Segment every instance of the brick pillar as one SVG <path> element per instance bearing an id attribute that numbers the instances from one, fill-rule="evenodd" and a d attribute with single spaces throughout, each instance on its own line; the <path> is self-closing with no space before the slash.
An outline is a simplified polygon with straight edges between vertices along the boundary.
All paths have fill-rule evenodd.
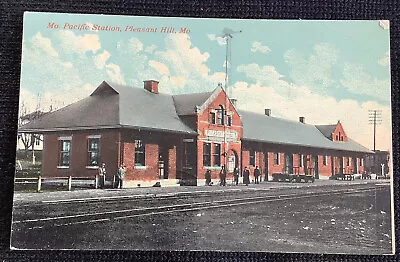
<path id="1" fill-rule="evenodd" d="M 145 176 L 145 180 L 156 180 L 160 178 L 158 171 L 158 162 L 159 146 L 156 144 L 146 144 L 146 161 L 145 161 L 147 168 Z"/>
<path id="2" fill-rule="evenodd" d="M 176 146 L 173 146 L 173 148 L 169 150 L 168 159 L 169 157 L 169 178 L 172 179 L 176 179 L 176 165 L 177 161 Z"/>
<path id="3" fill-rule="evenodd" d="M 122 146 L 123 156 L 123 161 L 126 167 L 126 179 L 133 179 L 134 167 L 134 159 L 135 145 L 134 141 L 133 143 L 128 143 L 124 142 Z"/>

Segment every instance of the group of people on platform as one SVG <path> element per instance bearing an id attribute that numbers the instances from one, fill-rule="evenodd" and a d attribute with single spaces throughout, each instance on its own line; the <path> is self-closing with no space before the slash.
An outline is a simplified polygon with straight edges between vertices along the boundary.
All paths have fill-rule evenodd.
<path id="1" fill-rule="evenodd" d="M 125 176 L 126 172 L 126 168 L 124 164 L 121 164 L 119 167 L 115 176 L 115 182 L 113 186 L 114 188 L 118 188 L 122 189 L 123 187 L 123 183 Z M 107 173 L 106 168 L 106 164 L 104 163 L 102 163 L 98 170 L 99 180 L 98 179 L 98 184 L 97 186 L 102 189 L 103 189 L 105 185 L 106 175 Z"/>
<path id="2" fill-rule="evenodd" d="M 247 166 L 246 166 L 243 171 L 241 176 L 240 171 L 241 170 L 237 167 L 234 168 L 233 174 L 233 178 L 234 178 L 233 182 L 237 185 L 239 184 L 239 177 L 242 176 L 243 178 L 243 183 L 247 186 L 251 183 L 250 178 L 250 171 Z M 226 181 L 227 173 L 226 169 L 224 165 L 222 165 L 221 168 L 219 175 L 220 181 L 220 186 L 226 186 Z M 254 178 L 254 182 L 255 184 L 259 184 L 261 179 L 261 172 L 258 166 L 256 166 L 253 173 Z M 211 171 L 207 169 L 205 176 L 206 181 L 206 185 L 210 186 L 212 185 L 211 176 Z"/>

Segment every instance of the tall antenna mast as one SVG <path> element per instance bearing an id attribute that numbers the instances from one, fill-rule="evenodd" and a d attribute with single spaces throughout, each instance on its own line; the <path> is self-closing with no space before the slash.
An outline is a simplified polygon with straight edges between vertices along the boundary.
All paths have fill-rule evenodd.
<path id="1" fill-rule="evenodd" d="M 228 89 L 229 83 L 228 85 L 229 77 L 229 72 L 228 72 L 230 64 L 231 58 L 231 52 L 230 41 L 233 37 L 232 35 L 237 33 L 241 33 L 243 31 L 233 31 L 233 30 L 228 28 L 224 28 L 222 37 L 225 39 L 226 45 L 225 67 L 225 91 L 229 97 Z"/>

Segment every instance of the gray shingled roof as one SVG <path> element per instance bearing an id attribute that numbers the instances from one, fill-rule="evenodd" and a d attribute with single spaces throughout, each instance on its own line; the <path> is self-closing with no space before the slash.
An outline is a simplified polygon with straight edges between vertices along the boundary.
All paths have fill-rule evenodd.
<path id="1" fill-rule="evenodd" d="M 122 85 L 109 83 L 104 81 L 89 97 L 53 112 L 45 115 L 41 119 L 34 120 L 20 128 L 19 132 L 44 132 L 62 130 L 120 128 L 122 127 L 183 133 L 197 135 L 196 131 L 188 127 L 180 120 L 179 115 L 187 115 L 195 113 L 195 107 L 199 106 L 201 111 L 222 89 L 218 87 L 211 92 L 173 96 L 161 93 L 154 94 L 142 88 L 134 88 Z M 275 144 L 280 144 L 302 146 L 317 148 L 370 153 L 371 151 L 350 139 L 346 142 L 335 142 L 328 139 L 337 125 L 320 125 L 316 126 L 245 111 L 239 111 L 243 125 L 243 140 L 257 141 Z"/>
<path id="2" fill-rule="evenodd" d="M 326 137 L 330 139 L 332 139 L 332 134 L 335 130 L 337 125 L 315 125 L 318 130 Z"/>
<path id="3" fill-rule="evenodd" d="M 370 153 L 371 151 L 363 146 L 350 139 L 346 142 L 335 142 L 328 139 L 318 130 L 316 126 L 308 124 L 303 124 L 299 122 L 287 120 L 256 113 L 244 111 L 239 111 L 243 125 L 243 140 L 257 141 L 277 144 L 303 146 L 317 148 Z"/>
<path id="4" fill-rule="evenodd" d="M 212 94 L 214 92 L 210 91 L 212 92 L 197 93 L 189 94 L 173 95 L 173 98 L 177 114 L 180 115 L 190 115 L 195 114 L 195 110 L 196 106 L 200 106 L 203 105 Z"/>
<path id="5" fill-rule="evenodd" d="M 90 96 L 53 112 L 47 114 L 38 119 L 36 119 L 21 127 L 18 131 L 27 132 L 40 132 L 62 130 L 82 129 L 111 128 L 118 127 L 119 114 L 118 95 L 115 93 L 108 96 Z"/>
<path id="6" fill-rule="evenodd" d="M 40 120 L 31 122 L 21 128 L 20 131 L 40 132 L 62 130 L 109 128 L 113 128 L 124 127 L 166 131 L 193 134 L 198 134 L 182 122 L 176 112 L 174 103 L 171 95 L 161 94 L 154 94 L 142 88 L 134 88 L 116 84 L 112 84 L 104 81 L 89 97 L 56 111 L 43 116 Z"/>

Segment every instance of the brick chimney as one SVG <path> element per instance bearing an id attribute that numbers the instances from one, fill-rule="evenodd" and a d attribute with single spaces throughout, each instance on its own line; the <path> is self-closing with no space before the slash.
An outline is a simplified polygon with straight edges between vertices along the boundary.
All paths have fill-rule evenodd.
<path id="1" fill-rule="evenodd" d="M 304 124 L 305 124 L 305 117 L 301 117 L 303 116 L 299 117 L 299 122 L 300 122 Z"/>
<path id="2" fill-rule="evenodd" d="M 145 89 L 150 92 L 156 94 L 160 93 L 158 91 L 158 86 L 159 82 L 154 80 L 147 80 L 145 81 L 144 82 L 144 89 Z"/>
<path id="3" fill-rule="evenodd" d="M 271 109 L 265 109 L 265 115 L 270 116 L 271 116 L 271 112 L 272 114 Z"/>

